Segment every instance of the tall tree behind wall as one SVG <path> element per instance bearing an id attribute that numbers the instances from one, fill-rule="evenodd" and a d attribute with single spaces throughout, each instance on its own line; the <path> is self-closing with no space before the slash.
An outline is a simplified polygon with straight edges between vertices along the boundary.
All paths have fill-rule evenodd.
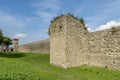
<path id="1" fill-rule="evenodd" d="M 12 43 L 12 39 L 6 36 L 3 36 L 3 33 L 1 29 L 0 30 L 0 46 L 2 47 L 1 50 L 2 51 L 8 51 L 9 47 L 9 45 L 13 44 Z"/>

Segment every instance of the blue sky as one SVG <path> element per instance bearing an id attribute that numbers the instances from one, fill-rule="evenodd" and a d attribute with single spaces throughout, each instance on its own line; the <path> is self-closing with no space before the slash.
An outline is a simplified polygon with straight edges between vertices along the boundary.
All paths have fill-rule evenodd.
<path id="1" fill-rule="evenodd" d="M 101 30 L 112 27 L 113 26 L 119 26 L 120 24 L 120 0 L 0 0 L 0 28 L 2 29 L 5 36 L 8 36 L 12 38 L 19 38 L 20 40 L 20 44 L 25 44 L 31 42 L 47 39 L 49 38 L 47 31 L 50 24 L 50 22 L 54 17 L 58 15 L 63 14 L 71 13 L 78 17 L 83 17 L 88 27 L 89 31 L 96 31 Z"/>

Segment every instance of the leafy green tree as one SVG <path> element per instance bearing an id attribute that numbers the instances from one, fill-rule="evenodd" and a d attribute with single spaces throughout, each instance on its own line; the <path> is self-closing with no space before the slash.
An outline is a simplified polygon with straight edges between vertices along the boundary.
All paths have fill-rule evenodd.
<path id="1" fill-rule="evenodd" d="M 3 32 L 0 28 L 0 44 L 2 47 L 2 51 L 5 51 L 3 50 L 7 51 L 9 47 L 9 45 L 12 45 L 12 39 L 8 38 L 10 37 L 4 36 L 3 37 Z"/>
<path id="2" fill-rule="evenodd" d="M 3 50 L 7 51 L 9 47 L 9 45 L 12 45 L 12 39 L 8 38 L 10 37 L 3 36 L 2 41 L 2 50 Z"/>
<path id="3" fill-rule="evenodd" d="M 3 36 L 3 33 L 1 29 L 0 30 L 0 36 Z"/>
<path id="4" fill-rule="evenodd" d="M 3 33 L 1 29 L 0 30 L 0 45 L 1 45 L 3 37 Z"/>

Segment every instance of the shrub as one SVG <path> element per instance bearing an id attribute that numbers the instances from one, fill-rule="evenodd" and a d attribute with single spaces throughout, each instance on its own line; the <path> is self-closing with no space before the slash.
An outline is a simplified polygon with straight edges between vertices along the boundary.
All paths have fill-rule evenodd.
<path id="1" fill-rule="evenodd" d="M 114 27 L 113 26 L 111 30 L 112 34 L 116 33 L 117 29 Z"/>

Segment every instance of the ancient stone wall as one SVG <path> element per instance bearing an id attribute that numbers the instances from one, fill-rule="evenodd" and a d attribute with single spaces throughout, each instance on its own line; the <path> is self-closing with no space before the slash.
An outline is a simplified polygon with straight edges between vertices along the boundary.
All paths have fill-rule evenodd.
<path id="1" fill-rule="evenodd" d="M 18 48 L 18 52 L 22 52 L 26 53 L 30 52 L 31 53 L 45 53 L 49 54 L 50 50 L 50 41 L 48 40 L 41 40 L 43 41 L 39 41 L 27 44 L 19 46 Z"/>
<path id="2" fill-rule="evenodd" d="M 19 39 L 13 39 L 13 42 L 14 46 L 13 51 L 16 52 L 18 51 Z"/>
<path id="3" fill-rule="evenodd" d="M 64 15 L 53 22 L 50 27 L 50 35 L 51 33 L 50 42 L 50 63 L 61 66 L 65 68 L 70 67 L 80 66 L 86 64 L 84 65 L 99 66 L 114 69 L 120 69 L 120 27 L 118 27 L 102 31 L 95 32 L 89 33 L 86 29 L 84 25 L 79 21 L 68 15 Z"/>
<path id="4" fill-rule="evenodd" d="M 88 41 L 89 45 L 88 43 L 89 54 L 87 54 L 89 57 L 89 65 L 100 66 L 107 67 L 113 69 L 120 69 L 120 27 L 115 27 L 117 28 L 113 28 L 101 31 L 91 33 L 88 35 L 89 39 L 89 43 Z"/>
<path id="5" fill-rule="evenodd" d="M 66 46 L 67 53 L 66 51 L 67 55 L 66 57 L 67 59 L 67 67 L 72 67 L 82 65 L 86 63 L 85 57 L 87 57 L 84 55 L 88 54 L 88 50 L 87 46 L 88 44 L 87 40 L 88 42 L 87 37 L 88 31 L 86 30 L 84 25 L 79 22 L 81 21 L 76 21 L 78 20 L 71 18 L 73 17 L 67 16 L 66 15 L 67 23 L 66 38 L 67 42 L 66 40 L 67 48 Z"/>
<path id="6" fill-rule="evenodd" d="M 64 67 L 65 69 L 66 67 L 66 27 L 67 23 L 66 25 L 66 20 L 63 16 L 62 18 L 57 20 L 52 24 L 51 23 L 50 34 L 50 63 L 60 66 Z"/>

